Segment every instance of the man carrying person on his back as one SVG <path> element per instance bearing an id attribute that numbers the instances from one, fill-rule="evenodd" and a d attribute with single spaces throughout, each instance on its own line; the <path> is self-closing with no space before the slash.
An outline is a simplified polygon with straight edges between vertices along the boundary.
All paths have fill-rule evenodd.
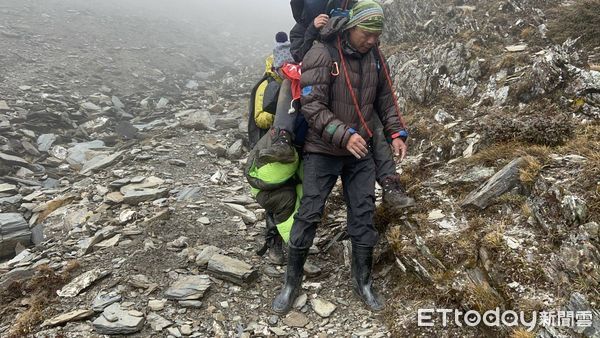
<path id="1" fill-rule="evenodd" d="M 285 283 L 279 294 L 273 301 L 272 310 L 282 315 L 289 311 L 301 287 L 303 267 L 323 213 L 326 200 L 337 180 L 341 175 L 347 210 L 347 224 L 352 243 L 352 282 L 355 291 L 369 308 L 376 311 L 384 308 L 384 300 L 373 290 L 372 279 L 373 249 L 378 240 L 378 234 L 373 225 L 375 193 L 375 163 L 372 153 L 371 140 L 377 114 L 383 124 L 386 136 L 393 147 L 395 154 L 404 158 L 407 149 L 403 138 L 407 135 L 400 122 L 387 72 L 377 70 L 378 39 L 383 29 L 383 11 L 380 5 L 371 0 L 360 1 L 351 11 L 349 18 L 341 17 L 332 18 L 320 32 L 321 42 L 316 43 L 304 57 L 301 81 L 302 93 L 302 111 L 309 125 L 304 151 L 304 166 L 303 197 L 292 227 L 289 242 L 288 261 Z M 339 53 L 339 62 L 335 62 L 331 52 L 332 48 Z M 339 73 L 331 72 L 335 63 L 339 64 Z M 388 70 L 380 55 L 381 66 Z"/>
<path id="2" fill-rule="evenodd" d="M 357 0 L 292 0 L 291 4 L 293 15 L 297 22 L 290 32 L 291 53 L 296 62 L 301 62 L 306 53 L 317 39 L 320 31 L 330 20 L 328 14 L 332 12 L 344 15 L 343 9 L 349 8 L 355 4 Z M 293 146 L 295 126 L 298 114 L 292 106 L 292 94 L 289 80 L 284 79 L 280 91 L 273 128 L 269 132 L 272 138 L 270 147 L 260 151 L 259 157 L 262 162 L 278 162 L 287 163 L 293 161 L 295 157 Z M 389 209 L 399 213 L 404 208 L 413 206 L 415 202 L 406 193 L 400 182 L 392 155 L 383 135 L 383 127 L 378 118 L 374 128 L 373 153 L 376 164 L 377 181 L 383 189 L 383 204 Z"/>

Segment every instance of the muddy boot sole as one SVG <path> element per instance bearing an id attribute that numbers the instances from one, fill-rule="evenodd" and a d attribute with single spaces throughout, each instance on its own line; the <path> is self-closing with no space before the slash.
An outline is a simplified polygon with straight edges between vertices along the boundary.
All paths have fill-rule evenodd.
<path id="1" fill-rule="evenodd" d="M 271 153 L 267 151 L 270 149 L 264 149 L 259 152 L 258 160 L 262 163 L 273 163 L 277 162 L 282 163 L 292 163 L 296 161 L 296 155 L 292 148 L 292 150 L 290 154 L 281 155 L 279 154 L 271 154 Z"/>

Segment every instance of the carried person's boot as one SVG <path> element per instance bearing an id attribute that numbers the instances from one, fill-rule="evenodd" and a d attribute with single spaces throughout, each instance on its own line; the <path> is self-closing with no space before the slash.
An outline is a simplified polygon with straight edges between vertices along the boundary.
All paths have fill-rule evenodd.
<path id="1" fill-rule="evenodd" d="M 280 234 L 279 234 L 273 214 L 269 212 L 266 215 L 267 235 L 269 248 L 268 249 L 268 258 L 273 264 L 278 265 L 284 265 L 285 263 L 283 251 L 283 240 Z"/>
<path id="2" fill-rule="evenodd" d="M 284 265 L 285 261 L 283 251 L 283 239 L 279 233 L 274 219 L 274 215 L 270 212 L 267 212 L 265 216 L 266 221 L 266 225 L 265 242 L 261 248 L 257 251 L 257 255 L 262 256 L 268 252 L 267 259 L 272 263 L 276 265 Z"/>
<path id="3" fill-rule="evenodd" d="M 373 290 L 372 270 L 373 264 L 373 252 L 374 248 L 360 246 L 353 243 L 352 246 L 352 279 L 354 291 L 371 310 L 376 311 L 380 311 L 385 307 L 385 303 L 382 297 Z"/>
<path id="4" fill-rule="evenodd" d="M 292 135 L 287 131 L 282 129 L 278 130 L 273 128 L 270 132 L 271 133 L 272 143 L 270 147 L 259 151 L 258 160 L 262 163 L 271 163 L 275 162 L 286 163 L 292 163 L 297 160 L 295 150 L 292 144 Z"/>
<path id="5" fill-rule="evenodd" d="M 285 283 L 280 292 L 273 301 L 272 306 L 272 310 L 279 315 L 284 315 L 288 313 L 298 295 L 301 288 L 303 273 L 303 267 L 309 252 L 309 248 L 303 249 L 295 248 L 289 245 L 288 256 L 288 263 L 285 278 Z"/>
<path id="6" fill-rule="evenodd" d="M 285 262 L 283 250 L 283 239 L 278 233 L 273 239 L 269 248 L 268 253 L 268 258 L 271 263 L 277 265 L 285 265 Z"/>
<path id="7" fill-rule="evenodd" d="M 398 175 L 393 175 L 385 178 L 381 183 L 383 191 L 383 204 L 388 208 L 392 210 L 398 212 L 402 210 L 400 209 L 411 207 L 415 205 L 414 199 L 408 196 L 405 191 L 400 182 Z"/>

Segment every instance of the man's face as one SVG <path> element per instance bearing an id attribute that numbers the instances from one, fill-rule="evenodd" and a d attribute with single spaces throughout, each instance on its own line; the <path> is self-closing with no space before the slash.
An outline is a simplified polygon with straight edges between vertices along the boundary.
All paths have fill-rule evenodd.
<path id="1" fill-rule="evenodd" d="M 358 27 L 354 27 L 349 30 L 349 41 L 352 47 L 361 53 L 366 53 L 372 48 L 376 46 L 379 40 L 380 33 L 375 33 L 366 31 Z"/>

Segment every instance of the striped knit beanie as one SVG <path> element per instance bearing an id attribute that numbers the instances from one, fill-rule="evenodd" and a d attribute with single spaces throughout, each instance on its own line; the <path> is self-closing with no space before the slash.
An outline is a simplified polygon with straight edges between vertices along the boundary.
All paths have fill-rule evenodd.
<path id="1" fill-rule="evenodd" d="M 380 33 L 383 31 L 384 23 L 384 15 L 382 7 L 376 2 L 372 0 L 364 0 L 358 2 L 351 10 L 349 15 L 350 19 L 344 28 L 346 30 L 355 27 L 361 28 L 363 30 L 373 33 Z"/>

